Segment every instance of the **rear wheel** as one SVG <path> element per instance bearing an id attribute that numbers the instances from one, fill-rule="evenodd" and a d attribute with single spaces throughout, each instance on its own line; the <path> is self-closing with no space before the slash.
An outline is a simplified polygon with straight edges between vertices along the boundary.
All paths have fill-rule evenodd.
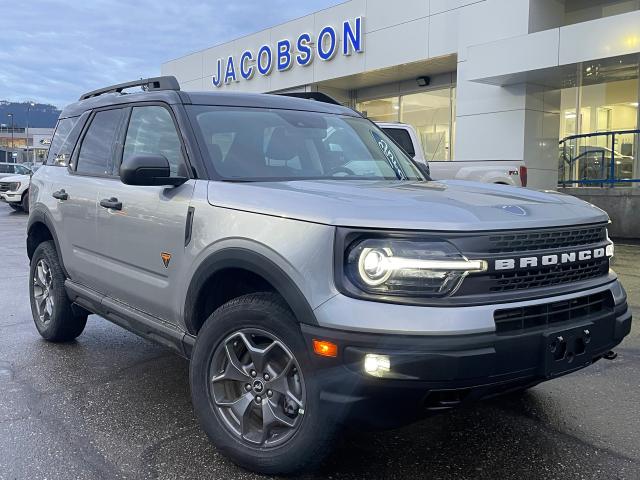
<path id="1" fill-rule="evenodd" d="M 42 243 L 37 247 L 31 260 L 29 284 L 32 315 L 37 329 L 42 337 L 49 341 L 56 342 L 61 342 L 73 340 L 83 332 L 87 319 L 87 314 L 75 312 L 66 294 L 64 286 L 65 276 L 60 264 L 55 246 L 51 240 Z"/>
<path id="2" fill-rule="evenodd" d="M 296 320 L 278 295 L 270 293 L 244 295 L 223 305 L 208 319 L 198 335 L 191 362 L 190 377 L 193 404 L 202 426 L 218 449 L 236 463 L 248 469 L 265 474 L 288 474 L 308 468 L 320 462 L 326 455 L 335 424 L 328 418 L 320 400 L 318 383 L 313 378 L 306 348 Z"/>

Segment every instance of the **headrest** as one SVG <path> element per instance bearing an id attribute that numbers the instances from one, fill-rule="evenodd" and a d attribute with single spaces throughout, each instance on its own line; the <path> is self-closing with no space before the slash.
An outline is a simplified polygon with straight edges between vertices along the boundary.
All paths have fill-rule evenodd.
<path id="1" fill-rule="evenodd" d="M 289 133 L 285 127 L 280 126 L 275 128 L 272 134 L 267 148 L 266 155 L 269 158 L 275 160 L 288 161 L 299 155 L 300 151 L 300 137 L 289 134 Z"/>
<path id="2" fill-rule="evenodd" d="M 222 153 L 221 149 L 219 145 L 214 143 L 208 144 L 208 148 L 210 155 L 212 163 L 216 165 L 221 163 L 222 161 Z"/>

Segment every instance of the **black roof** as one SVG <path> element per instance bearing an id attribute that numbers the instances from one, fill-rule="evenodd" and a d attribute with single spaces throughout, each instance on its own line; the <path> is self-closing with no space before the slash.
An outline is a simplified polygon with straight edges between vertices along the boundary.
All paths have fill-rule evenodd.
<path id="1" fill-rule="evenodd" d="M 115 92 L 102 94 L 78 101 L 65 107 L 60 116 L 62 118 L 78 116 L 89 110 L 112 105 L 140 102 L 148 102 L 159 101 L 171 104 L 185 104 L 204 105 L 283 109 L 355 116 L 359 116 L 357 112 L 346 107 L 320 101 L 292 97 L 284 95 L 229 92 L 189 92 L 170 90 L 154 90 L 129 93 L 121 93 Z"/>

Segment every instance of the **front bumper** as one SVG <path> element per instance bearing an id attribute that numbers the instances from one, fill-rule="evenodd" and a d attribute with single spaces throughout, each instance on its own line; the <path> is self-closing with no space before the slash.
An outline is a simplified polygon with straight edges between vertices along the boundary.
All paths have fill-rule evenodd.
<path id="1" fill-rule="evenodd" d="M 0 193 L 0 201 L 2 201 L 6 203 L 20 203 L 22 202 L 22 198 L 21 194 L 6 193 L 2 193 L 1 195 Z"/>
<path id="2" fill-rule="evenodd" d="M 322 386 L 322 397 L 343 414 L 380 426 L 391 426 L 408 421 L 421 413 L 451 408 L 467 401 L 476 400 L 528 386 L 578 370 L 592 364 L 621 342 L 631 329 L 631 312 L 627 305 L 626 295 L 617 280 L 610 290 L 616 290 L 615 303 L 607 310 L 547 326 L 510 332 L 488 332 L 448 335 L 404 335 L 354 332 L 304 325 L 301 331 L 310 347 L 313 339 L 327 340 L 339 345 L 338 358 L 313 357 L 315 369 Z M 549 342 L 558 336 L 567 337 L 588 330 L 588 349 L 571 360 L 550 367 L 548 356 Z M 390 358 L 391 370 L 385 378 L 373 377 L 364 371 L 364 360 L 367 353 L 386 355 Z"/>

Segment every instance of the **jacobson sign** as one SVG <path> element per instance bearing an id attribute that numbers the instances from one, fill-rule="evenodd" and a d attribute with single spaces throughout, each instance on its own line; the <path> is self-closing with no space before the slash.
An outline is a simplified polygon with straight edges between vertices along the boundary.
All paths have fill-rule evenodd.
<path id="1" fill-rule="evenodd" d="M 251 80 L 257 71 L 258 75 L 269 76 L 275 67 L 280 72 L 291 69 L 295 63 L 302 68 L 311 65 L 316 55 L 323 61 L 330 61 L 341 50 L 342 55 L 346 56 L 363 51 L 362 17 L 356 17 L 353 22 L 346 20 L 342 25 L 342 44 L 340 49 L 337 29 L 332 26 L 323 27 L 315 38 L 309 33 L 300 34 L 294 44 L 288 39 L 279 40 L 274 47 L 267 44 L 261 46 L 255 55 L 253 50 L 245 50 L 238 60 L 230 55 L 226 60 L 221 58 L 217 60 L 216 72 L 212 78 L 212 83 L 217 87 L 244 79 Z"/>

